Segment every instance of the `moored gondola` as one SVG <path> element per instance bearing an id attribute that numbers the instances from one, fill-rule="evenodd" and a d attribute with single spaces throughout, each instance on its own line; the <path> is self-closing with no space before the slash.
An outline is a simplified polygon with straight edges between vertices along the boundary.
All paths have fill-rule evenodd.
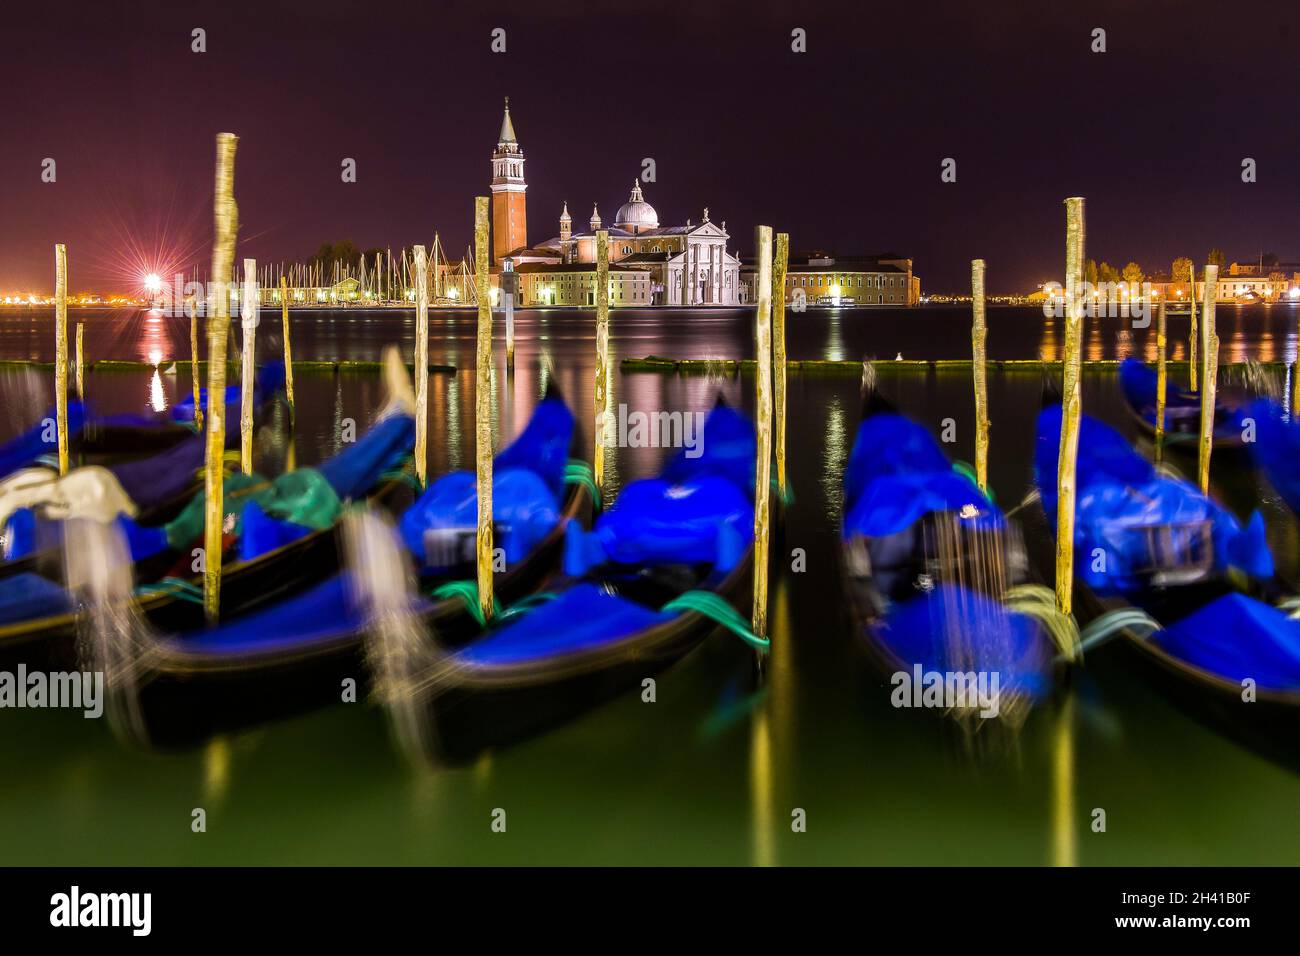
<path id="1" fill-rule="evenodd" d="M 1079 615 L 1088 622 L 1081 635 L 1085 655 L 1112 639 L 1178 703 L 1254 749 L 1294 764 L 1300 759 L 1300 623 L 1278 607 L 1288 590 L 1277 578 L 1258 512 L 1242 527 L 1232 515 L 1168 469 L 1159 472 L 1110 427 L 1085 415 L 1081 423 L 1077 479 L 1075 594 Z M 1051 403 L 1040 414 L 1035 469 L 1048 527 L 1055 522 L 1055 478 L 1061 419 L 1060 404 Z"/>
<path id="2" fill-rule="evenodd" d="M 1075 656 L 1075 635 L 1069 620 L 1056 612 L 1051 591 L 1033 582 L 1017 527 L 959 465 L 955 467 L 927 429 L 901 415 L 875 391 L 873 368 L 865 365 L 863 388 L 863 415 L 846 468 L 841 543 L 842 563 L 857 641 L 895 707 L 929 707 L 956 717 L 965 730 L 1020 724 L 1034 706 L 1049 697 Z"/>
<path id="3" fill-rule="evenodd" d="M 205 435 L 184 427 L 185 437 L 166 449 L 146 457 L 109 456 L 103 464 L 79 466 L 61 478 L 54 468 L 27 467 L 0 479 L 0 526 L 3 530 L 3 549 L 0 555 L 0 578 L 56 567 L 60 559 L 61 517 L 83 514 L 89 510 L 120 509 L 144 526 L 160 525 L 175 518 L 202 488 L 206 443 Z M 259 371 L 256 395 L 260 400 L 254 427 L 259 430 L 273 422 L 278 388 L 283 382 L 283 365 Z M 239 449 L 240 433 L 233 429 L 226 433 L 227 449 Z"/>
<path id="4" fill-rule="evenodd" d="M 450 610 L 424 616 L 415 632 L 377 615 L 372 626 L 371 657 L 379 673 L 380 688 L 403 746 L 422 759 L 452 763 L 469 760 L 487 748 L 511 744 L 560 723 L 649 679 L 693 650 L 721 624 L 753 646 L 766 648 L 731 603 L 746 591 L 752 559 L 755 436 L 751 422 L 721 404 L 706 419 L 699 458 L 679 452 L 657 477 L 631 482 L 589 533 L 570 523 L 566 534 L 564 572 L 532 606 L 504 618 L 484 634 L 468 626 L 463 614 L 453 621 Z"/>
<path id="5" fill-rule="evenodd" d="M 347 699 L 347 680 L 363 699 L 366 685 L 363 646 L 366 618 L 356 583 L 358 575 L 377 577 L 389 588 L 403 576 L 404 567 L 354 545 L 353 571 L 335 575 L 301 593 L 215 628 L 162 634 L 138 625 L 114 635 L 119 646 L 102 646 L 100 656 L 115 673 L 114 694 L 129 697 L 120 713 L 131 713 L 131 733 L 161 747 L 187 744 L 219 730 L 230 730 Z M 498 455 L 494 464 L 494 535 L 505 565 L 495 581 L 498 600 L 511 604 L 535 590 L 558 564 L 568 522 L 584 522 L 592 504 L 589 472 L 567 460 L 574 438 L 574 418 L 553 388 L 519 437 Z M 442 633 L 476 633 L 473 594 L 467 602 L 463 576 L 473 573 L 476 497 L 472 472 L 453 472 L 436 480 L 402 515 L 402 530 L 409 556 L 419 565 L 419 595 L 412 602 Z"/>
<path id="6" fill-rule="evenodd" d="M 224 502 L 229 530 L 225 538 L 227 563 L 222 573 L 221 614 L 231 615 L 271 603 L 337 570 L 340 558 L 332 529 L 346 502 L 363 500 L 392 501 L 410 486 L 409 456 L 415 430 L 409 382 L 395 350 L 387 361 L 390 401 L 374 426 L 359 440 L 316 469 L 300 469 L 270 480 L 257 475 L 228 475 L 225 480 Z M 105 500 L 96 493 L 83 502 L 88 520 L 116 523 L 127 535 L 142 610 L 152 625 L 170 630 L 203 626 L 201 551 L 194 549 L 203 532 L 204 494 L 195 495 L 175 517 L 161 525 L 147 525 L 130 518 L 114 505 L 124 499 L 119 486 Z M 46 573 L 23 571 L 0 578 L 0 663 L 55 667 L 76 664 L 77 605 L 65 586 Z"/>
<path id="7" fill-rule="evenodd" d="M 1300 515 L 1300 425 L 1294 409 L 1288 413 L 1279 403 L 1268 397 L 1259 397 L 1245 408 L 1243 419 L 1254 427 L 1253 441 L 1247 444 L 1253 461 L 1292 512 Z"/>
<path id="8" fill-rule="evenodd" d="M 1157 372 L 1136 358 L 1128 357 L 1121 363 L 1118 374 L 1120 388 L 1129 414 L 1146 436 L 1154 437 L 1158 388 Z M 1165 424 L 1164 442 L 1168 448 L 1198 454 L 1201 412 L 1201 393 L 1185 390 L 1172 381 L 1166 383 Z M 1242 450 L 1246 430 L 1241 402 L 1216 395 L 1214 434 L 1215 452 L 1233 454 Z"/>
<path id="9" fill-rule="evenodd" d="M 164 413 L 152 414 L 124 413 L 98 416 L 85 402 L 70 399 L 67 406 L 68 448 L 79 464 L 106 464 L 159 454 L 193 437 L 193 397 L 187 396 Z M 58 438 L 55 409 L 51 409 L 35 425 L 0 445 L 0 479 L 7 478 L 19 470 L 55 460 Z M 284 388 L 285 370 L 282 362 L 272 362 L 259 367 L 254 386 L 254 403 L 260 407 Z M 241 385 L 226 388 L 227 408 L 238 410 L 241 399 Z"/>

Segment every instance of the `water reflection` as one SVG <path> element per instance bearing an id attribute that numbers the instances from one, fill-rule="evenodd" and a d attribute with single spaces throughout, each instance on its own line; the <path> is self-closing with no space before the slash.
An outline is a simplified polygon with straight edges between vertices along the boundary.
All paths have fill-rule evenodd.
<path id="1" fill-rule="evenodd" d="M 829 513 L 839 516 L 842 509 L 842 492 L 843 476 L 849 450 L 848 445 L 846 416 L 839 394 L 830 399 L 826 411 L 826 438 L 823 448 L 823 459 L 820 480 Z M 796 420 L 792 415 L 792 422 Z"/>
<path id="2" fill-rule="evenodd" d="M 150 381 L 149 404 L 153 411 L 162 412 L 166 410 L 168 405 L 163 386 L 162 377 L 160 371 L 155 367 Z"/>
<path id="3" fill-rule="evenodd" d="M 791 313 L 786 324 L 790 358 L 852 360 L 867 356 L 964 360 L 970 353 L 970 313 L 967 304 L 914 308 L 862 308 Z M 753 356 L 752 313 L 746 310 L 617 310 L 611 315 L 611 354 L 615 359 L 653 354 L 677 357 L 736 359 Z M 290 314 L 297 360 L 379 360 L 384 344 L 397 340 L 409 356 L 415 351 L 413 311 L 301 310 Z M 86 360 L 118 359 L 164 363 L 189 357 L 189 319 L 143 310 L 78 309 L 76 319 L 85 323 Z M 516 363 L 520 369 L 549 362 L 570 372 L 578 371 L 575 355 L 589 372 L 595 314 L 586 311 L 520 311 L 516 313 Z M 1062 319 L 1044 315 L 1040 306 L 989 308 L 988 355 L 993 359 L 1060 360 Z M 1221 328 L 1242 333 L 1245 354 L 1263 360 L 1294 360 L 1300 303 L 1268 306 L 1219 306 Z M 5 309 L 0 315 L 0 359 L 54 360 L 53 309 Z M 471 312 L 431 310 L 430 362 L 464 368 L 473 367 L 477 319 Z M 1088 358 L 1115 359 L 1131 353 L 1149 355 L 1156 325 L 1134 331 L 1128 319 L 1088 319 L 1084 342 Z M 274 326 L 265 326 L 258 339 L 259 358 L 282 350 L 281 336 Z M 1168 316 L 1170 344 L 1186 339 L 1187 315 Z M 504 345 L 504 323 L 498 323 L 494 340 Z"/>
<path id="4" fill-rule="evenodd" d="M 1051 767 L 1051 865 L 1071 868 L 1077 865 L 1077 828 L 1075 798 L 1075 770 L 1074 725 L 1075 699 L 1072 689 L 1066 695 L 1053 717 Z"/>
<path id="5" fill-rule="evenodd" d="M 794 714 L 795 708 L 793 657 L 796 632 L 792 624 L 790 601 L 790 583 L 787 574 L 778 572 L 771 623 L 771 651 L 762 662 L 767 691 L 761 704 L 755 710 L 751 723 L 750 762 L 751 818 L 751 854 L 754 865 L 772 866 L 777 864 L 777 836 L 785 825 L 784 813 L 791 812 L 789 782 L 793 777 Z M 784 565 L 779 559 L 774 565 L 779 569 Z"/>
<path id="6" fill-rule="evenodd" d="M 1042 332 L 1038 349 L 1038 357 L 1040 361 L 1054 361 L 1058 360 L 1057 324 L 1055 319 L 1050 317 L 1043 318 Z"/>
<path id="7" fill-rule="evenodd" d="M 749 761 L 749 783 L 751 798 L 751 818 L 752 864 L 759 866 L 772 866 L 776 864 L 775 846 L 773 827 L 773 779 L 771 753 L 771 733 L 767 707 L 761 706 L 755 710 L 751 722 Z"/>
<path id="8" fill-rule="evenodd" d="M 202 760 L 203 774 L 201 790 L 205 808 L 209 810 L 220 808 L 224 803 L 230 787 L 231 769 L 231 751 L 229 741 L 226 737 L 218 736 L 209 741 L 203 748 Z"/>
<path id="9" fill-rule="evenodd" d="M 827 342 L 823 355 L 825 359 L 835 361 L 843 360 L 847 357 L 843 338 L 842 315 L 841 310 L 832 310 L 828 315 Z"/>
<path id="10" fill-rule="evenodd" d="M 149 310 L 142 313 L 135 339 L 138 354 L 132 357 L 157 365 L 165 358 L 180 358 L 187 350 L 187 344 L 178 351 L 169 317 L 159 310 Z"/>
<path id="11" fill-rule="evenodd" d="M 347 837 L 318 852 L 321 862 L 607 862 L 704 863 L 731 862 L 1078 863 L 1090 806 L 1144 821 L 1142 840 L 1088 840 L 1089 863 L 1287 862 L 1300 853 L 1300 832 L 1258 823 L 1284 817 L 1300 798 L 1300 779 L 1221 738 L 1171 707 L 1136 677 L 1098 677 L 1086 699 L 1115 726 L 1143 732 L 1105 735 L 1071 700 L 1027 728 L 1022 761 L 953 761 L 937 741 L 931 714 L 907 721 L 886 705 L 863 706 L 833 564 L 842 497 L 842 472 L 857 420 L 858 378 L 798 373 L 791 375 L 789 460 L 796 501 L 786 518 L 791 547 L 808 547 L 809 572 L 774 577 L 773 645 L 764 682 L 744 713 L 701 746 L 693 742 L 715 685 L 706 654 L 689 656 L 670 672 L 696 707 L 659 704 L 652 721 L 635 696 L 594 709 L 562 728 L 500 751 L 472 769 L 417 777 L 410 794 L 374 720 L 353 704 L 267 726 L 254 753 L 222 743 L 200 755 L 139 755 L 57 714 L 27 712 L 0 732 L 0 765 L 25 767 L 29 783 L 0 794 L 0 840 L 14 862 L 75 863 L 91 844 L 144 863 L 172 862 L 186 830 L 174 826 L 174 796 L 203 786 L 216 805 L 223 796 L 260 839 L 243 848 L 249 863 L 275 863 L 318 842 L 321 819 L 348 819 Z M 518 430 L 552 374 L 575 411 L 590 459 L 593 356 L 588 317 L 575 312 L 520 319 L 516 381 L 499 387 L 500 443 Z M 844 354 L 968 356 L 969 310 L 892 312 L 858 309 L 839 325 Z M 308 466 L 336 450 L 344 417 L 362 430 L 378 409 L 377 375 L 305 371 L 298 379 L 298 458 Z M 1038 372 L 1004 370 L 990 379 L 994 434 L 989 476 L 1002 501 L 1019 501 L 1032 478 L 1033 423 L 1041 386 Z M 691 323 L 704 323 L 708 350 L 741 358 L 753 350 L 748 319 L 613 315 L 613 356 L 696 353 Z M 430 376 L 430 474 L 473 463 L 473 368 Z M 740 408 L 752 407 L 753 377 L 675 376 L 614 371 L 616 396 L 655 408 L 707 411 L 719 391 Z M 367 322 L 309 314 L 295 318 L 305 358 L 330 357 L 335 338 L 347 338 L 347 354 L 368 359 L 403 323 L 384 315 Z M 899 373 L 887 396 L 929 423 L 971 407 L 969 376 Z M 1057 358 L 1059 325 L 1027 310 L 990 310 L 990 355 Z M 137 409 L 160 388 L 168 406 L 189 390 L 188 372 L 155 377 L 151 369 L 90 377 L 89 392 L 104 413 Z M 45 413 L 53 400 L 51 370 L 0 368 L 0 427 L 7 437 Z M 1085 370 L 1086 409 L 1123 428 L 1130 427 L 1110 368 Z M 658 469 L 667 449 L 613 449 L 611 490 Z M 829 342 L 827 318 L 808 312 L 790 323 L 792 357 L 819 357 Z M 490 834 L 486 810 L 522 802 L 536 826 L 524 844 Z M 440 327 L 439 363 L 455 350 L 472 364 L 472 321 L 453 317 Z M 29 340 L 0 315 L 0 352 L 43 351 L 53 342 L 42 327 Z M 135 339 L 114 340 L 92 321 L 86 327 L 90 356 L 134 357 Z M 1107 358 L 1126 347 L 1147 355 L 1154 330 L 1102 331 Z M 1277 553 L 1297 554 L 1297 530 L 1276 505 L 1265 514 Z M 127 807 L 131 846 L 105 845 L 104 818 Z M 96 769 L 76 797 L 85 813 L 68 813 L 69 775 L 85 765 Z M 192 862 L 228 862 L 229 848 L 186 841 Z M 1259 310 L 1247 309 L 1241 324 L 1248 352 L 1262 341 Z M 1190 841 L 1209 804 L 1226 808 L 1209 838 Z M 1187 317 L 1173 317 L 1169 334 L 1174 358 L 1186 355 Z M 801 805 L 815 814 L 809 832 L 790 838 L 791 811 Z M 1292 355 L 1296 310 L 1283 309 L 1286 347 Z M 821 813 L 852 825 L 820 827 Z M 307 805 L 312 814 L 284 814 L 283 807 Z"/>

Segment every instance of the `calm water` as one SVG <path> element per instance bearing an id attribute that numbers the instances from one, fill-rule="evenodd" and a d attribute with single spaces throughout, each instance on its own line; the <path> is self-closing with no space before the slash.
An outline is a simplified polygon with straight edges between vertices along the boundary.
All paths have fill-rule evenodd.
<path id="1" fill-rule="evenodd" d="M 795 501 L 788 511 L 783 549 L 806 549 L 806 574 L 775 561 L 773 649 L 765 685 L 754 693 L 746 654 L 721 633 L 660 678 L 657 704 L 630 694 L 554 731 L 455 770 L 412 769 L 392 747 L 380 710 L 345 704 L 177 754 L 154 754 L 121 746 L 103 723 L 60 712 L 0 711 L 0 859 L 7 863 L 1046 863 L 1071 839 L 1083 864 L 1295 863 L 1300 857 L 1300 777 L 1189 719 L 1110 655 L 1097 654 L 1064 703 L 1036 712 L 1009 748 L 962 747 L 932 714 L 891 709 L 883 687 L 860 668 L 838 585 L 836 543 L 842 470 L 857 423 L 856 376 L 793 374 L 790 383 L 790 460 Z M 970 332 L 963 309 L 813 313 L 791 319 L 791 357 L 965 358 Z M 549 375 L 583 412 L 592 404 L 592 329 L 589 315 L 552 311 L 518 316 L 517 375 L 495 382 L 498 442 L 521 427 Z M 473 315 L 436 313 L 431 322 L 431 359 L 460 371 L 431 377 L 430 467 L 436 472 L 473 462 Z M 614 313 L 613 356 L 749 357 L 749 313 Z M 1037 370 L 991 373 L 992 480 L 999 502 L 1018 502 L 1030 484 L 1031 427 L 1042 380 Z M 336 450 L 341 420 L 370 421 L 382 400 L 376 375 L 299 372 L 297 458 L 307 464 Z M 361 311 L 299 314 L 294 318 L 295 357 L 372 359 L 392 339 L 411 349 L 412 317 Z M 168 359 L 188 352 L 187 323 L 139 314 L 73 312 L 84 321 L 90 358 Z M 956 457 L 972 458 L 971 387 L 960 372 L 883 374 L 881 388 L 907 412 L 934 427 L 947 416 L 957 420 Z M 753 380 L 616 373 L 611 399 L 641 410 L 707 410 L 718 392 L 748 409 Z M 1294 309 L 1220 309 L 1223 360 L 1292 360 L 1296 349 Z M 102 371 L 89 377 L 88 396 L 105 411 L 165 407 L 190 388 L 186 374 Z M 1032 309 L 990 312 L 990 355 L 1054 358 L 1059 332 Z M 52 372 L 0 367 L 0 440 L 30 423 L 52 400 Z M 48 315 L 0 311 L 0 358 L 49 358 L 53 339 Z M 1146 354 L 1152 340 L 1115 322 L 1088 331 L 1090 357 Z M 1084 381 L 1086 410 L 1126 427 L 1110 370 L 1093 370 Z M 622 449 L 606 460 L 615 486 L 657 470 L 659 450 Z M 1293 565 L 1298 531 L 1283 508 L 1264 501 L 1274 544 Z M 264 356 L 279 348 L 275 315 L 264 327 Z M 509 814 L 507 834 L 490 832 L 491 812 L 500 806 Z M 190 832 L 191 809 L 208 810 L 208 833 Z M 1090 832 L 1091 811 L 1107 811 L 1108 833 Z M 807 811 L 807 833 L 790 832 L 792 809 Z"/>

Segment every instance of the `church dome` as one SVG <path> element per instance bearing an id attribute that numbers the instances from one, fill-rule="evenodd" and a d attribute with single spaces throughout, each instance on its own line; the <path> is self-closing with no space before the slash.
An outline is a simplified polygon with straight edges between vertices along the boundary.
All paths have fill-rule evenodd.
<path id="1" fill-rule="evenodd" d="M 654 207 L 644 200 L 638 181 L 633 186 L 629 201 L 618 209 L 613 226 L 635 232 L 659 227 L 658 215 Z"/>

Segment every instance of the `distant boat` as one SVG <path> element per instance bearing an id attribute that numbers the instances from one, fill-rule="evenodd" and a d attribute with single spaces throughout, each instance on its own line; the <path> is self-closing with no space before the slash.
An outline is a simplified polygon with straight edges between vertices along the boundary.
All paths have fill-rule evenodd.
<path id="1" fill-rule="evenodd" d="M 1201 393 L 1185 390 L 1171 380 L 1166 382 L 1165 439 L 1168 446 L 1199 453 Z M 1148 436 L 1154 437 L 1157 388 L 1157 372 L 1139 360 L 1129 357 L 1122 362 L 1118 377 L 1126 407 L 1130 415 Z M 1242 449 L 1246 423 L 1240 407 L 1216 398 L 1214 445 L 1216 451 L 1238 451 Z"/>

